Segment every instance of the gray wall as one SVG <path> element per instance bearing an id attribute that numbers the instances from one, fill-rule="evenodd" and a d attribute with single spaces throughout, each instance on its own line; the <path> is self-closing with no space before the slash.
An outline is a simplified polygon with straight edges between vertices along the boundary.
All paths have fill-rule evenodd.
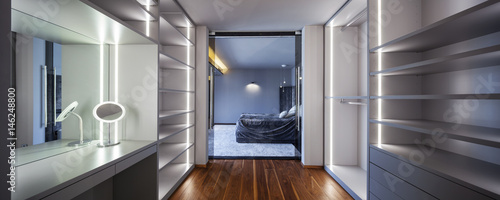
<path id="1" fill-rule="evenodd" d="M 209 95 L 208 90 L 209 92 L 208 78 L 209 74 L 208 55 L 208 28 L 205 26 L 197 26 L 196 29 L 196 73 L 196 99 L 196 103 L 195 107 L 196 111 L 196 136 L 195 149 L 196 153 L 195 158 L 196 158 L 195 165 L 206 165 L 208 162 L 208 144 L 207 140 L 208 130 L 208 120 L 209 110 L 208 112 Z"/>
<path id="2" fill-rule="evenodd" d="M 24 124 L 24 126 L 18 126 L 18 144 L 21 145 L 25 144 L 32 145 L 40 144 L 45 142 L 45 134 L 43 110 L 42 75 L 42 71 L 41 67 L 45 64 L 45 41 L 40 39 L 18 34 L 18 48 L 16 53 L 17 67 L 16 79 L 18 99 L 17 114 L 17 118 L 18 124 Z"/>
<path id="3" fill-rule="evenodd" d="M 299 113 L 302 118 L 301 126 L 302 142 L 302 156 L 301 160 L 303 165 L 308 166 L 323 166 L 324 162 L 323 161 L 323 136 L 323 115 L 324 109 L 323 105 L 324 93 L 323 71 L 324 65 L 324 40 L 324 30 L 323 26 L 305 26 L 302 30 L 302 86 L 302 105 L 300 106 Z"/>
<path id="4" fill-rule="evenodd" d="M 284 73 L 279 69 L 261 69 L 257 70 L 251 69 L 230 69 L 227 74 L 215 77 L 215 90 L 214 99 L 215 103 L 214 108 L 214 117 L 215 123 L 236 123 L 239 117 L 243 113 L 279 113 L 279 86 L 283 79 L 282 74 L 286 76 L 287 84 L 290 84 L 291 76 L 291 70 L 287 69 Z M 251 82 L 255 82 L 257 85 L 250 85 Z"/>

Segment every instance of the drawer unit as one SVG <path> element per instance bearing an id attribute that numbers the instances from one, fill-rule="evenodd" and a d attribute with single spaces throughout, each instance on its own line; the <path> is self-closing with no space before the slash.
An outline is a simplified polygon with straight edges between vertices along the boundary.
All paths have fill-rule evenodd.
<path id="1" fill-rule="evenodd" d="M 401 179 L 373 164 L 370 164 L 370 178 L 377 182 L 385 188 L 390 190 L 396 194 L 404 199 L 413 200 L 434 200 L 438 199 L 434 197 L 416 187 Z"/>
<path id="2" fill-rule="evenodd" d="M 370 159 L 371 163 L 399 178 L 439 199 L 492 199 L 488 197 L 468 188 L 432 173 L 411 164 L 379 150 L 372 147 L 370 150 Z"/>
<path id="3" fill-rule="evenodd" d="M 402 200 L 402 198 L 397 195 L 386 188 L 376 181 L 370 178 L 370 184 L 369 189 L 371 193 L 372 193 L 381 199 L 386 200 Z"/>

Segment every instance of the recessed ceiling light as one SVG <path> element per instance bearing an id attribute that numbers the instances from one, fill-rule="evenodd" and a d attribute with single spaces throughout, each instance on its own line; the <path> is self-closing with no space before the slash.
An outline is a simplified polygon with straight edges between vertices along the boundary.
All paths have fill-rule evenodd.
<path id="1" fill-rule="evenodd" d="M 283 68 L 287 66 L 288 65 L 284 64 L 280 66 L 284 67 Z"/>

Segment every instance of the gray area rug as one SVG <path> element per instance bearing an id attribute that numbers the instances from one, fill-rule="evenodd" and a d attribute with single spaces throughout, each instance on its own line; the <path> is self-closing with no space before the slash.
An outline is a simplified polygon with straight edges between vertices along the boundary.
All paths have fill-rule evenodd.
<path id="1" fill-rule="evenodd" d="M 240 143 L 236 142 L 235 129 L 236 131 L 236 125 L 215 125 L 213 130 L 209 131 L 209 156 L 222 157 L 247 157 L 297 157 L 299 153 L 292 144 L 283 144 L 261 143 Z"/>

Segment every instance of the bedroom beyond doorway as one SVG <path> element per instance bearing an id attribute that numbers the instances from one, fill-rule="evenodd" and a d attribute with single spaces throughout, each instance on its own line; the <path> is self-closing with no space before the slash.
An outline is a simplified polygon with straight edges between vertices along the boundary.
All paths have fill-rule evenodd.
<path id="1" fill-rule="evenodd" d="M 297 86 L 300 75 L 300 60 L 301 36 L 298 32 L 258 33 L 224 33 L 217 32 L 209 38 L 209 58 L 211 67 L 210 86 L 210 113 L 209 158 L 279 158 L 292 159 L 300 158 L 300 151 L 301 137 L 298 124 L 300 119 L 298 109 L 300 91 Z"/>

